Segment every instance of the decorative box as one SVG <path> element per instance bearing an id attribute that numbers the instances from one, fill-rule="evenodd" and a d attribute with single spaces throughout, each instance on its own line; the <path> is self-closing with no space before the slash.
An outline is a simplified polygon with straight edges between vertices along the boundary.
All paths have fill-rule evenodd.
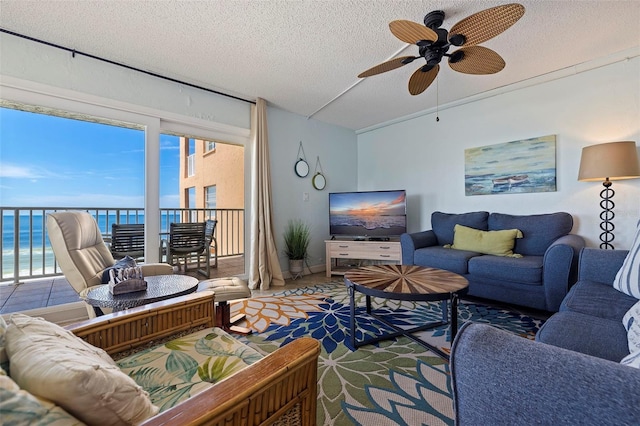
<path id="1" fill-rule="evenodd" d="M 109 291 L 114 295 L 147 290 L 147 283 L 143 278 L 142 270 L 139 266 L 126 268 L 116 269 L 110 269 Z"/>

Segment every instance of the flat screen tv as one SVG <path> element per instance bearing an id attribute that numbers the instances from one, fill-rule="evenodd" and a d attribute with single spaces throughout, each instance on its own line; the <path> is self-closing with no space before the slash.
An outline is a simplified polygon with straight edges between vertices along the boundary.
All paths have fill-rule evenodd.
<path id="1" fill-rule="evenodd" d="M 330 226 L 330 234 L 334 237 L 352 237 L 358 239 L 364 238 L 375 239 L 386 239 L 399 236 L 406 231 L 406 190 L 387 190 L 380 191 L 342 192 L 329 194 Z"/>

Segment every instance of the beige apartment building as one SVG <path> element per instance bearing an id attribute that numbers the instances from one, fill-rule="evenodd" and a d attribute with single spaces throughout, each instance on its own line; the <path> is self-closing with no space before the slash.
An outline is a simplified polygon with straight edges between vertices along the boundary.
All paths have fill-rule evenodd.
<path id="1" fill-rule="evenodd" d="M 215 217 L 218 221 L 216 232 L 219 256 L 243 253 L 244 233 L 244 147 L 225 143 L 180 137 L 180 204 L 181 208 L 216 209 Z"/>

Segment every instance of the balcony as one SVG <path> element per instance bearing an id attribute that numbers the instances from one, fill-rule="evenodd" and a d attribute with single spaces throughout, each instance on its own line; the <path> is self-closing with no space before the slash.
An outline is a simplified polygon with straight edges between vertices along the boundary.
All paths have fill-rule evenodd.
<path id="1" fill-rule="evenodd" d="M 79 301 L 78 296 L 65 279 L 58 266 L 49 242 L 46 227 L 46 215 L 55 211 L 74 210 L 87 211 L 94 216 L 106 242 L 110 237 L 112 223 L 144 223 L 144 209 L 128 208 L 69 208 L 57 207 L 15 208 L 1 207 L 0 212 L 0 247 L 2 254 L 0 261 L 0 314 L 52 306 Z M 169 224 L 173 222 L 203 221 L 209 218 L 217 218 L 216 237 L 218 248 L 218 268 L 212 268 L 211 278 L 243 274 L 245 270 L 244 263 L 244 209 L 160 209 L 160 241 L 166 240 L 169 233 Z M 164 253 L 161 260 L 165 261 Z"/>
<path id="2" fill-rule="evenodd" d="M 0 283 L 0 315 L 45 308 L 71 303 L 80 302 L 78 295 L 63 276 L 29 279 L 18 285 L 14 285 L 10 282 L 6 283 Z M 211 269 L 211 279 L 216 278 L 240 275 L 244 273 L 244 256 L 231 256 L 219 259 L 218 268 Z M 196 275 L 195 270 L 190 270 L 188 274 L 202 280 L 202 275 Z"/>

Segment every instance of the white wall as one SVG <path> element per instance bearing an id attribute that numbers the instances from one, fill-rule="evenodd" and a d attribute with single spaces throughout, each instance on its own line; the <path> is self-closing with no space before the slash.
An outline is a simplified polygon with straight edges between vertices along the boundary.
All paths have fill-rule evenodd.
<path id="1" fill-rule="evenodd" d="M 289 219 L 302 219 L 311 227 L 311 241 L 309 251 L 309 264 L 315 272 L 324 268 L 325 245 L 324 241 L 329 238 L 328 201 L 328 192 L 354 191 L 357 186 L 357 154 L 356 133 L 352 130 L 331 125 L 295 114 L 290 113 L 275 107 L 269 107 L 268 112 L 269 140 L 274 212 L 274 226 L 277 237 L 276 243 L 279 250 L 280 263 L 283 271 L 288 271 L 288 261 L 282 253 L 284 246 L 282 234 Z M 309 176 L 303 178 L 298 177 L 294 171 L 294 165 L 297 160 L 300 141 L 302 141 L 305 155 L 310 168 Z M 312 178 L 315 173 L 317 156 L 327 183 L 324 190 L 316 190 L 312 185 Z M 305 192 L 310 196 L 308 201 L 303 200 Z"/>
<path id="2" fill-rule="evenodd" d="M 440 111 L 437 123 L 433 113 L 358 134 L 358 190 L 405 188 L 408 194 L 408 225 L 410 233 L 430 228 L 430 216 L 433 211 L 460 212 L 483 210 L 513 214 L 523 214 L 565 211 L 572 214 L 575 222 L 572 232 L 584 236 L 589 246 L 599 246 L 600 183 L 578 182 L 577 177 L 582 147 L 603 142 L 630 140 L 640 143 L 640 56 L 631 59 L 465 104 Z M 464 196 L 464 149 L 552 134 L 556 134 L 557 192 L 546 193 Z M 631 243 L 635 224 L 640 218 L 640 179 L 614 182 L 615 196 L 615 248 L 628 248 Z"/>

